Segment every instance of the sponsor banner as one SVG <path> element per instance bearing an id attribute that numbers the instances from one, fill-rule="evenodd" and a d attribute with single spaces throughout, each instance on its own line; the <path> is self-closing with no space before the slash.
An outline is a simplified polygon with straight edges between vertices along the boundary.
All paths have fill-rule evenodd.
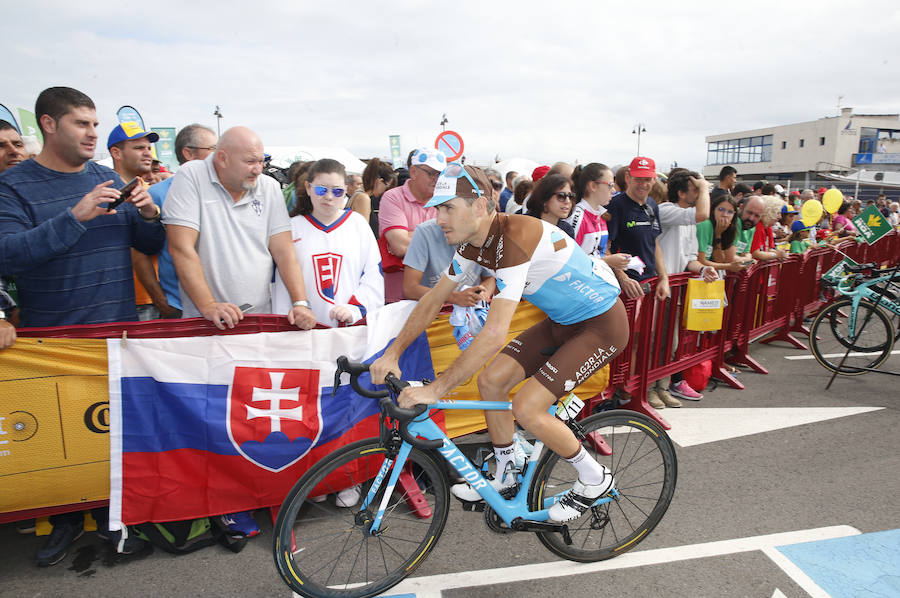
<path id="1" fill-rule="evenodd" d="M 173 127 L 153 127 L 150 131 L 159 134 L 159 139 L 154 145 L 157 159 L 171 172 L 176 172 L 178 168 L 178 163 L 174 148 L 175 143 L 176 129 Z"/>
<path id="2" fill-rule="evenodd" d="M 870 205 L 851 220 L 867 244 L 871 245 L 890 232 L 893 228 L 888 221 L 878 209 L 874 205 Z"/>
<path id="3" fill-rule="evenodd" d="M 5 120 L 14 127 L 15 127 L 21 136 L 22 132 L 18 122 L 12 113 L 7 107 L 0 103 L 0 119 Z"/>
<path id="4" fill-rule="evenodd" d="M 38 124 L 34 113 L 28 110 L 21 108 L 17 108 L 21 124 L 22 130 L 21 134 L 24 136 L 33 136 L 43 143 L 42 133 Z"/>
<path id="5" fill-rule="evenodd" d="M 108 497 L 109 443 L 109 425 L 106 341 L 99 339 L 45 339 L 19 338 L 12 348 L 0 352 L 0 512 L 16 511 L 100 500 Z"/>
<path id="6" fill-rule="evenodd" d="M 392 167 L 396 169 L 407 166 L 404 158 L 401 154 L 400 139 L 400 135 L 392 135 L 389 136 Z"/>

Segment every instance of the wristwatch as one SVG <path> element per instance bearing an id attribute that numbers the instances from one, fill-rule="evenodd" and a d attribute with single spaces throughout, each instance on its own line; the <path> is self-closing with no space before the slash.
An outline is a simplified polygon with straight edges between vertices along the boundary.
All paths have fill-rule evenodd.
<path id="1" fill-rule="evenodd" d="M 7 320 L 7 316 L 5 311 L 4 310 L 0 310 L 0 320 Z"/>
<path id="2" fill-rule="evenodd" d="M 308 301 L 306 300 L 299 300 L 292 303 L 292 307 L 305 307 L 309 309 L 310 305 Z"/>
<path id="3" fill-rule="evenodd" d="M 159 206 L 155 204 L 153 204 L 156 210 L 156 212 L 153 216 L 149 217 L 142 216 L 139 211 L 139 215 L 143 219 L 147 221 L 154 221 L 160 219 L 161 214 L 161 210 Z"/>

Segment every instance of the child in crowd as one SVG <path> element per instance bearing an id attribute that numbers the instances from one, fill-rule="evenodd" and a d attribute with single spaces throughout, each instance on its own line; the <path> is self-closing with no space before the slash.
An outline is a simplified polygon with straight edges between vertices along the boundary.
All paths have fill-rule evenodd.
<path id="1" fill-rule="evenodd" d="M 804 253 L 810 248 L 809 235 L 810 227 L 806 226 L 802 221 L 798 220 L 791 224 L 792 235 L 790 239 L 790 253 Z"/>

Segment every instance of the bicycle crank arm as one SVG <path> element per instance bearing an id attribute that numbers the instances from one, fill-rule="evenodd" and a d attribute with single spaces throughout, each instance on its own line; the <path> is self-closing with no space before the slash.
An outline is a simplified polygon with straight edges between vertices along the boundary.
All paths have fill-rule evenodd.
<path id="1" fill-rule="evenodd" d="M 567 545 L 571 545 L 572 541 L 567 524 L 561 524 L 524 520 L 521 518 L 516 518 L 511 522 L 510 529 L 517 531 L 540 532 L 557 532 L 561 533 L 564 541 Z"/>

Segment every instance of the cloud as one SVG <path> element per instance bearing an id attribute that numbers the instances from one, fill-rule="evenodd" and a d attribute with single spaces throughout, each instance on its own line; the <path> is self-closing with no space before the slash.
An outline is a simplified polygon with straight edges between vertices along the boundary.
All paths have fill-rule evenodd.
<path id="1" fill-rule="evenodd" d="M 883 0 L 857 10 L 838 2 L 764 2 L 730 5 L 717 2 L 616 4 L 573 1 L 434 4 L 408 1 L 305 3 L 274 1 L 255 5 L 162 0 L 144 8 L 51 2 L 20 3 L 6 8 L 8 22 L 30 23 L 6 34 L 4 104 L 30 108 L 41 88 L 66 84 L 88 93 L 97 104 L 104 136 L 113 127 L 116 108 L 125 103 L 139 108 L 149 126 L 177 126 L 197 121 L 215 127 L 214 106 L 221 106 L 224 127 L 240 124 L 254 128 L 268 145 L 343 145 L 361 157 L 389 155 L 388 135 L 400 134 L 404 151 L 434 142 L 442 113 L 465 139 L 468 159 L 482 164 L 499 157 L 525 156 L 541 162 L 598 160 L 611 164 L 626 163 L 637 150 L 636 122 L 645 124 L 640 150 L 665 165 L 703 166 L 706 135 L 811 120 L 836 113 L 838 98 L 858 112 L 896 113 L 900 107 L 900 79 L 897 74 L 899 8 Z"/>

